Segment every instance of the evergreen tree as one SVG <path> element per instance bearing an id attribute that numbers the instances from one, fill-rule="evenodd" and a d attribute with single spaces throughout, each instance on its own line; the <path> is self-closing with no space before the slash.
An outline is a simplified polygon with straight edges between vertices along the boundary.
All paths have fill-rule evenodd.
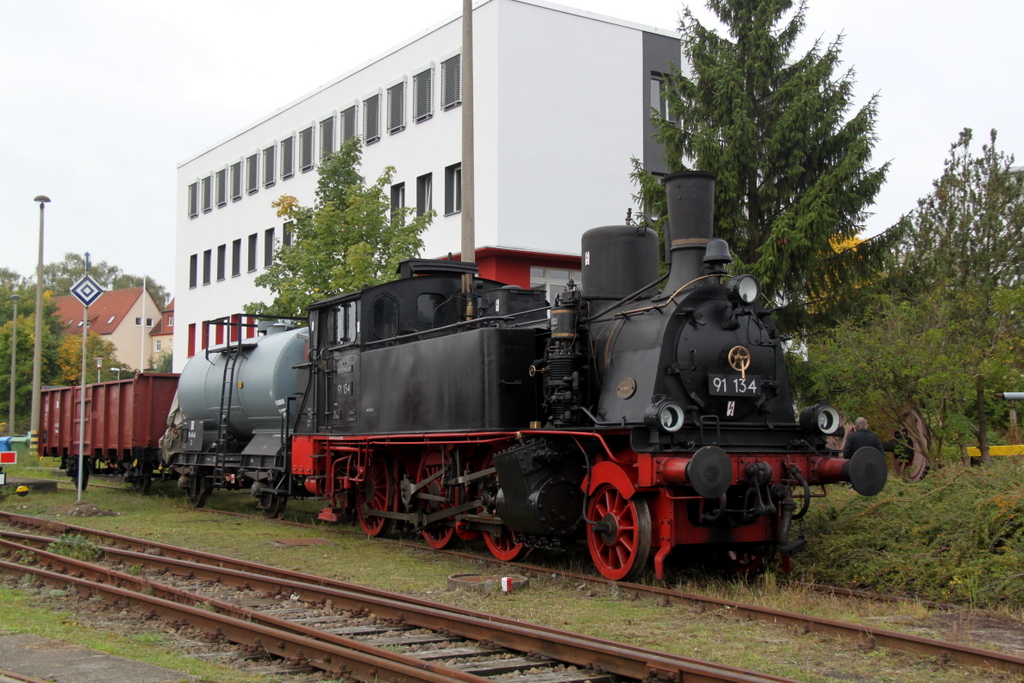
<path id="1" fill-rule="evenodd" d="M 343 144 L 340 151 L 325 158 L 320 164 L 315 206 L 301 207 L 295 197 L 284 195 L 273 204 L 279 215 L 290 222 L 292 244 L 277 247 L 272 265 L 254 281 L 274 293 L 271 304 L 253 303 L 245 307 L 246 313 L 289 316 L 300 316 L 309 304 L 331 296 L 387 282 L 397 277 L 397 266 L 400 261 L 417 256 L 422 246 L 421 236 L 435 215 L 433 211 L 413 218 L 413 208 L 405 207 L 392 210 L 388 193 L 395 169 L 388 166 L 373 185 L 367 186 L 359 171 L 361 152 L 358 138 L 351 138 Z"/>
<path id="2" fill-rule="evenodd" d="M 823 48 L 818 42 L 804 55 L 793 55 L 794 44 L 805 25 L 806 6 L 802 1 L 793 12 L 793 0 L 709 0 L 707 4 L 728 30 L 725 37 L 704 26 L 685 8 L 680 23 L 684 56 L 691 65 L 689 76 L 676 69 L 665 76 L 663 93 L 670 117 L 654 115 L 657 139 L 664 145 L 670 172 L 693 169 L 716 173 L 715 235 L 728 241 L 735 257 L 733 272 L 751 272 L 760 278 L 764 293 L 776 303 L 794 303 L 780 314 L 780 325 L 791 334 L 834 320 L 847 295 L 870 280 L 885 246 L 880 239 L 842 249 L 857 235 L 889 167 L 870 168 L 877 104 L 875 97 L 849 117 L 854 99 L 853 70 L 839 72 L 841 37 Z M 664 194 L 656 178 L 642 170 L 634 159 L 634 177 L 640 185 L 640 198 L 651 216 L 665 216 Z"/>

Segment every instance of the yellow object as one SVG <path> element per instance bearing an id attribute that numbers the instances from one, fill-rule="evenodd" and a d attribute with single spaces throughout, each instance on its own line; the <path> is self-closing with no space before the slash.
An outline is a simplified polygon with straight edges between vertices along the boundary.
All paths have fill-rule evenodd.
<path id="1" fill-rule="evenodd" d="M 16 494 L 20 496 L 24 496 L 28 494 L 29 490 L 28 486 L 22 485 L 16 488 Z"/>
<path id="2" fill-rule="evenodd" d="M 990 446 L 989 451 L 991 456 L 1019 456 L 1024 455 L 1024 444 L 1014 445 Z M 975 458 L 981 457 L 981 452 L 979 448 L 975 447 L 968 447 L 967 452 L 970 457 Z"/>

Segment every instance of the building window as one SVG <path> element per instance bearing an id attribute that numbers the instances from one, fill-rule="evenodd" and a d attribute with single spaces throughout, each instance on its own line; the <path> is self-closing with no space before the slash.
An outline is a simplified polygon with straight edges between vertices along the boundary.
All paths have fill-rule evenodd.
<path id="1" fill-rule="evenodd" d="M 258 237 L 258 233 L 253 233 L 248 238 L 248 272 L 255 272 L 257 265 L 257 259 Z"/>
<path id="2" fill-rule="evenodd" d="M 290 136 L 281 141 L 281 176 L 282 180 L 286 180 L 294 176 L 294 136 Z"/>
<path id="3" fill-rule="evenodd" d="M 405 183 L 399 183 L 391 186 L 390 196 L 391 198 L 391 220 L 394 224 L 399 218 L 399 210 L 406 206 L 405 195 Z"/>
<path id="4" fill-rule="evenodd" d="M 308 172 L 314 168 L 314 128 L 311 126 L 299 132 L 299 167 L 302 172 Z"/>
<path id="5" fill-rule="evenodd" d="M 653 73 L 650 80 L 650 106 L 655 109 L 658 114 L 661 118 L 670 122 L 675 122 L 675 119 L 668 108 L 668 100 L 665 93 L 666 87 L 665 77 L 661 74 Z"/>
<path id="6" fill-rule="evenodd" d="M 421 216 L 432 210 L 432 175 L 428 173 L 417 178 L 417 194 L 416 215 Z"/>
<path id="7" fill-rule="evenodd" d="M 194 254 L 190 256 L 189 273 L 189 289 L 196 288 L 198 277 L 198 254 Z"/>
<path id="8" fill-rule="evenodd" d="M 198 183 L 193 183 L 188 186 L 188 218 L 194 218 L 198 216 Z"/>
<path id="9" fill-rule="evenodd" d="M 152 318 L 146 318 L 146 327 L 150 328 L 154 326 L 154 319 Z"/>
<path id="10" fill-rule="evenodd" d="M 333 115 L 320 122 L 321 160 L 335 151 L 334 146 L 334 117 Z"/>
<path id="11" fill-rule="evenodd" d="M 140 317 L 136 317 L 135 320 L 135 326 L 141 327 L 142 325 L 142 318 Z"/>
<path id="12" fill-rule="evenodd" d="M 459 213 L 462 207 L 462 180 L 461 163 L 449 166 L 445 168 L 445 215 L 449 215 Z"/>
<path id="13" fill-rule="evenodd" d="M 351 138 L 356 136 L 357 132 L 356 117 L 356 106 L 354 105 L 342 111 L 340 115 L 340 129 L 342 141 L 346 141 Z"/>
<path id="14" fill-rule="evenodd" d="M 259 191 L 258 162 L 258 154 L 255 153 L 246 158 L 246 189 L 248 194 L 253 194 Z"/>
<path id="15" fill-rule="evenodd" d="M 187 354 L 189 358 L 195 355 L 196 343 L 196 325 L 192 323 L 188 325 L 187 342 Z"/>
<path id="16" fill-rule="evenodd" d="M 380 96 L 376 94 L 364 101 L 364 119 L 363 140 L 364 144 L 371 144 L 379 140 L 380 136 L 379 116 L 380 104 L 379 102 Z"/>
<path id="17" fill-rule="evenodd" d="M 530 268 L 530 285 L 532 290 L 544 291 L 548 302 L 554 302 L 557 296 L 565 291 L 568 280 L 572 279 L 578 284 L 581 280 L 581 271 L 553 268 L 548 268 L 535 266 Z"/>
<path id="18" fill-rule="evenodd" d="M 174 321 L 173 315 L 169 315 L 167 319 L 168 321 L 166 326 L 173 329 Z"/>
<path id="19" fill-rule="evenodd" d="M 238 161 L 231 165 L 230 170 L 231 201 L 239 201 L 242 197 L 242 162 Z"/>
<path id="20" fill-rule="evenodd" d="M 461 104 L 461 55 L 456 55 L 442 62 L 441 67 L 441 106 L 442 110 L 448 110 Z"/>
<path id="21" fill-rule="evenodd" d="M 211 272 L 212 250 L 205 250 L 203 254 L 203 284 L 207 285 L 211 283 Z"/>
<path id="22" fill-rule="evenodd" d="M 225 279 L 226 265 L 226 245 L 220 245 L 217 249 L 217 280 L 221 281 Z"/>
<path id="23" fill-rule="evenodd" d="M 263 163 L 264 171 L 263 184 L 265 188 L 275 185 L 275 177 L 276 163 L 275 159 L 276 151 L 276 146 L 272 145 L 263 150 Z"/>
<path id="24" fill-rule="evenodd" d="M 292 235 L 294 227 L 294 222 L 288 222 L 283 225 L 282 232 L 282 242 L 284 246 L 292 246 Z"/>
<path id="25" fill-rule="evenodd" d="M 432 117 L 432 69 L 427 69 L 413 76 L 413 115 L 414 121 L 418 123 L 426 120 Z"/>
<path id="26" fill-rule="evenodd" d="M 232 277 L 236 277 L 240 275 L 241 261 L 241 239 L 235 239 L 232 244 Z"/>
<path id="27" fill-rule="evenodd" d="M 388 130 L 389 134 L 394 134 L 405 129 L 405 82 L 403 81 L 387 89 L 388 105 Z"/>
<path id="28" fill-rule="evenodd" d="M 212 176 L 208 176 L 202 179 L 202 207 L 203 213 L 207 213 L 213 210 L 213 193 Z"/>
<path id="29" fill-rule="evenodd" d="M 216 176 L 216 204 L 218 208 L 226 206 L 227 202 L 227 168 L 217 171 Z"/>
<path id="30" fill-rule="evenodd" d="M 272 264 L 274 259 L 274 250 L 275 242 L 274 238 L 275 230 L 274 228 L 270 228 L 265 231 L 264 258 L 264 266 L 269 268 Z"/>
<path id="31" fill-rule="evenodd" d="M 155 342 L 155 350 L 156 352 L 160 352 L 162 350 L 161 345 L 161 340 L 157 339 Z"/>

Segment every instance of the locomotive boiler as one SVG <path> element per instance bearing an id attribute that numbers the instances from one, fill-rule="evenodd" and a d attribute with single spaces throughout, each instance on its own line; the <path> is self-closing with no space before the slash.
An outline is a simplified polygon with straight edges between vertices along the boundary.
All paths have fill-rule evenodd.
<path id="1" fill-rule="evenodd" d="M 753 275 L 729 275 L 729 245 L 713 236 L 714 176 L 691 171 L 666 177 L 670 222 L 664 240 L 668 273 L 660 277 L 660 239 L 652 229 L 630 225 L 593 228 L 582 236 L 582 277 L 549 305 L 540 293 L 480 278 L 474 264 L 423 260 L 404 261 L 394 282 L 320 301 L 309 308 L 307 328 L 250 344 L 228 343 L 192 360 L 185 372 L 178 432 L 183 438 L 172 457 L 194 504 L 202 505 L 211 487 L 249 487 L 268 514 L 278 514 L 288 497 L 305 496 L 324 500 L 321 520 L 355 519 L 367 535 L 380 536 L 397 527 L 418 531 L 433 548 L 480 538 L 499 559 L 513 560 L 530 548 L 567 548 L 584 541 L 597 570 L 612 580 L 635 578 L 652 563 L 660 579 L 670 552 L 711 551 L 737 572 L 755 571 L 777 552 L 786 568 L 805 542 L 790 530 L 827 483 L 848 481 L 860 494 L 875 495 L 887 480 L 883 453 L 863 448 L 847 461 L 828 449 L 826 438 L 842 428 L 837 412 L 824 402 L 794 413 L 781 339 Z M 252 347 L 267 346 L 260 362 Z"/>

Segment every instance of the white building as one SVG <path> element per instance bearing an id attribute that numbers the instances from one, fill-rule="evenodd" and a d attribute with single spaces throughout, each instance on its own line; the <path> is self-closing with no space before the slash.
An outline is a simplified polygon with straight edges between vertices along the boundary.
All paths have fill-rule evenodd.
<path id="1" fill-rule="evenodd" d="M 203 346 L 202 321 L 239 312 L 244 304 L 270 298 L 252 282 L 268 263 L 285 230 L 270 203 L 284 193 L 296 196 L 302 205 L 313 204 L 318 160 L 349 136 L 361 135 L 364 143 L 362 174 L 371 183 L 388 164 L 397 168 L 391 197 L 420 209 L 436 209 L 438 216 L 424 237 L 426 258 L 460 252 L 461 62 L 461 17 L 456 15 L 179 164 L 177 185 L 175 370 Z M 671 32 L 535 0 L 483 0 L 474 8 L 476 247 L 521 250 L 535 258 L 534 279 L 550 276 L 541 253 L 579 255 L 581 233 L 594 226 L 623 223 L 635 190 L 629 179 L 631 156 L 654 170 L 663 167 L 660 148 L 651 140 L 650 106 L 657 106 L 657 76 L 681 61 L 679 38 Z"/>

